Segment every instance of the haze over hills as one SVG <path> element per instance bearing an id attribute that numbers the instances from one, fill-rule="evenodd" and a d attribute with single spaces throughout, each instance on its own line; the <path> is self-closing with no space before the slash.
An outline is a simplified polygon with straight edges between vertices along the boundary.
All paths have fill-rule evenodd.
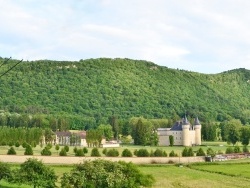
<path id="1" fill-rule="evenodd" d="M 177 70 L 159 66 L 153 63 L 139 60 L 100 58 L 98 59 L 90 59 L 71 62 L 63 62 L 46 60 L 25 62 L 20 64 L 0 79 L 0 109 L 5 111 L 21 113 L 34 114 L 40 113 L 44 114 L 61 115 L 80 118 L 86 124 L 91 122 L 93 124 L 106 123 L 109 117 L 114 115 L 121 119 L 127 119 L 134 116 L 142 116 L 146 118 L 172 118 L 178 116 L 182 117 L 185 112 L 190 117 L 198 116 L 203 121 L 221 121 L 232 118 L 238 118 L 245 124 L 250 122 L 250 70 L 244 69 L 237 69 L 224 72 L 217 74 L 204 74 L 182 70 Z M 1 73 L 14 64 L 18 60 L 10 60 L 6 65 L 1 68 Z M 2 63 L 4 59 L 0 59 Z"/>

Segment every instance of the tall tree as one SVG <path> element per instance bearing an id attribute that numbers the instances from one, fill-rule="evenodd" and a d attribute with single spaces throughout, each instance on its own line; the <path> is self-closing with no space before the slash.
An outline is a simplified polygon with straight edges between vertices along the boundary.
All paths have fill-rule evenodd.
<path id="1" fill-rule="evenodd" d="M 242 144 L 242 145 L 246 146 L 249 145 L 250 135 L 250 128 L 248 126 L 244 126 L 240 128 L 240 140 Z"/>

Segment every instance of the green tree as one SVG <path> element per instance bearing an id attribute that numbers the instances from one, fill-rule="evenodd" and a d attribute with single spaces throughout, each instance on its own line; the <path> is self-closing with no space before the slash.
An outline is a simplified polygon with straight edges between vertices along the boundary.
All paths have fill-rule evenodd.
<path id="1" fill-rule="evenodd" d="M 7 153 L 9 155 L 16 155 L 16 152 L 14 148 L 12 147 L 11 146 Z"/>
<path id="2" fill-rule="evenodd" d="M 91 152 L 91 156 L 100 157 L 101 155 L 98 149 L 99 148 L 93 148 Z"/>
<path id="3" fill-rule="evenodd" d="M 33 155 L 33 151 L 31 145 L 27 144 L 26 148 L 25 149 L 24 155 Z"/>
<path id="4" fill-rule="evenodd" d="M 51 156 L 52 153 L 51 152 L 49 148 L 47 147 L 46 147 L 41 151 L 41 155 L 44 156 Z"/>
<path id="5" fill-rule="evenodd" d="M 112 129 L 112 126 L 110 125 L 106 125 L 103 124 L 99 125 L 97 129 L 99 130 L 106 139 L 107 141 L 111 140 L 114 136 Z"/>
<path id="6" fill-rule="evenodd" d="M 202 148 L 199 148 L 196 154 L 196 156 L 205 156 L 206 155 Z"/>
<path id="7" fill-rule="evenodd" d="M 243 146 L 244 145 L 246 146 L 249 145 L 250 135 L 250 128 L 246 126 L 244 126 L 240 128 L 240 140 Z"/>
<path id="8" fill-rule="evenodd" d="M 239 121 L 241 120 L 233 119 L 229 121 L 226 124 L 227 130 L 225 134 L 227 139 L 228 144 L 229 143 L 232 143 L 233 145 L 237 144 L 235 143 L 240 140 L 240 133 L 239 131 L 242 126 L 241 122 Z"/>
<path id="9" fill-rule="evenodd" d="M 140 172 L 137 166 L 131 163 L 121 162 L 123 161 L 116 162 L 101 160 L 96 160 L 92 161 L 86 161 L 81 164 L 77 164 L 74 168 L 70 173 L 64 173 L 61 182 L 61 188 L 74 187 L 89 187 L 116 188 L 120 187 L 124 188 L 128 188 L 151 187 L 155 181 L 151 175 L 146 175 Z"/>
<path id="10" fill-rule="evenodd" d="M 170 135 L 169 137 L 169 141 L 171 148 L 174 144 L 174 139 L 173 135 Z"/>
<path id="11" fill-rule="evenodd" d="M 25 162 L 21 164 L 20 169 L 15 172 L 15 175 L 14 182 L 24 184 L 31 185 L 35 188 L 37 187 L 52 188 L 56 187 L 55 182 L 57 181 L 57 177 L 55 174 L 54 170 L 49 167 L 44 165 L 41 161 L 38 160 L 33 158 L 30 158 L 25 161 Z"/>
<path id="12" fill-rule="evenodd" d="M 133 156 L 132 152 L 128 149 L 127 148 L 123 150 L 122 153 L 122 157 L 132 157 Z"/>
<path id="13" fill-rule="evenodd" d="M 67 153 L 65 149 L 63 148 L 62 148 L 59 153 L 60 156 L 67 156 Z"/>

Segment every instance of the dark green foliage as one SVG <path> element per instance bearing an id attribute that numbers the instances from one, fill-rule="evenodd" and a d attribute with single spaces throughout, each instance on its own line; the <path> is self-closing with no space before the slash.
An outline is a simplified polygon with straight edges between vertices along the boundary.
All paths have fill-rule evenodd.
<path id="1" fill-rule="evenodd" d="M 178 157 L 177 152 L 176 154 L 173 150 L 169 153 L 169 157 Z"/>
<path id="2" fill-rule="evenodd" d="M 25 148 L 26 148 L 28 144 L 26 143 L 28 142 L 23 142 L 22 147 Z"/>
<path id="3" fill-rule="evenodd" d="M 76 149 L 75 156 L 84 156 L 84 154 L 83 149 L 79 148 L 81 149 Z"/>
<path id="4" fill-rule="evenodd" d="M 227 149 L 226 147 L 226 152 L 225 153 L 227 154 L 234 153 L 234 151 L 233 147 L 228 147 Z"/>
<path id="5" fill-rule="evenodd" d="M 243 152 L 245 153 L 249 153 L 249 150 L 247 146 L 245 144 L 243 147 Z"/>
<path id="6" fill-rule="evenodd" d="M 240 147 L 238 146 L 234 146 L 234 153 L 241 153 Z"/>
<path id="7" fill-rule="evenodd" d="M 57 144 L 55 147 L 56 150 L 58 151 L 60 148 L 61 147 Z"/>
<path id="8" fill-rule="evenodd" d="M 207 151 L 207 155 L 211 156 L 212 158 L 215 157 L 216 153 L 212 148 L 208 148 Z"/>
<path id="9" fill-rule="evenodd" d="M 8 145 L 11 147 L 14 145 L 13 141 L 10 141 Z"/>
<path id="10" fill-rule="evenodd" d="M 70 146 L 66 145 L 65 144 L 64 149 L 66 152 L 69 152 L 69 147 Z"/>
<path id="11" fill-rule="evenodd" d="M 119 124 L 115 117 L 124 120 L 134 116 L 141 116 L 149 118 L 170 118 L 183 113 L 183 109 L 187 110 L 187 115 L 191 116 L 198 115 L 201 121 L 209 119 L 212 121 L 222 121 L 234 118 L 240 119 L 243 124 L 250 123 L 248 114 L 250 103 L 248 99 L 250 95 L 249 80 L 250 71 L 245 69 L 239 69 L 211 75 L 197 73 L 188 71 L 171 69 L 164 67 L 145 61 L 126 59 L 99 58 L 71 62 L 67 62 L 44 60 L 39 61 L 25 62 L 16 67 L 6 76 L 1 78 L 1 91 L 0 106 L 10 112 L 17 112 L 21 116 L 15 115 L 8 117 L 1 117 L 0 126 L 9 126 L 14 127 L 26 125 L 32 127 L 50 127 L 54 130 L 79 129 L 87 129 L 94 128 L 101 124 L 109 123 L 112 127 L 116 139 L 119 128 Z M 8 66 L 13 66 L 17 60 L 9 60 Z M 30 119 L 28 114 L 33 115 Z"/>
<path id="12" fill-rule="evenodd" d="M 250 135 L 250 128 L 247 126 L 243 126 L 245 127 L 241 127 L 240 130 L 240 140 L 242 144 L 243 145 L 247 145 L 245 146 L 249 145 Z"/>
<path id="13" fill-rule="evenodd" d="M 33 155 L 33 151 L 31 145 L 27 144 L 25 148 L 24 156 L 25 155 Z"/>
<path id="14" fill-rule="evenodd" d="M 74 153 L 76 153 L 78 149 L 76 146 L 75 146 L 73 150 Z"/>
<path id="15" fill-rule="evenodd" d="M 15 144 L 15 147 L 19 147 L 20 145 L 21 144 L 17 141 Z"/>
<path id="16" fill-rule="evenodd" d="M 91 129 L 92 130 L 88 130 L 86 133 L 86 141 L 89 147 L 99 147 L 101 143 L 103 136 L 102 138 L 102 134 L 103 134 L 101 130 L 97 130 Z"/>
<path id="17" fill-rule="evenodd" d="M 54 170 L 53 170 L 49 167 L 45 165 L 40 161 L 39 160 L 30 158 L 25 161 L 25 162 L 21 164 L 20 169 L 16 171 L 15 176 L 13 181 L 17 183 L 21 183 L 31 185 L 33 185 L 33 187 L 37 187 L 52 188 L 56 187 L 55 182 L 57 181 L 57 177 L 55 174 Z"/>
<path id="18" fill-rule="evenodd" d="M 171 148 L 174 144 L 174 139 L 173 135 L 170 135 L 169 137 L 169 141 Z"/>
<path id="19" fill-rule="evenodd" d="M 12 147 L 10 147 L 7 153 L 9 155 L 16 155 L 16 152 L 14 148 Z"/>
<path id="20" fill-rule="evenodd" d="M 60 156 L 67 156 L 67 153 L 65 149 L 63 148 L 62 148 L 59 153 Z"/>
<path id="21" fill-rule="evenodd" d="M 52 153 L 51 152 L 49 148 L 49 147 L 46 146 L 41 152 L 41 155 L 44 156 L 51 156 Z"/>
<path id="22" fill-rule="evenodd" d="M 107 148 L 104 148 L 102 152 L 104 155 L 107 155 L 107 150 L 108 152 Z"/>
<path id="23" fill-rule="evenodd" d="M 153 183 L 155 182 L 154 178 L 150 175 L 146 175 L 140 172 L 137 166 L 131 163 L 127 163 L 120 161 L 121 162 L 116 162 L 100 160 L 96 160 L 92 161 L 86 161 L 81 164 L 77 164 L 74 168 L 70 173 L 64 173 L 61 182 L 61 188 L 76 187 L 86 187 L 93 188 L 97 187 L 104 188 L 127 188 L 152 187 Z"/>
<path id="24" fill-rule="evenodd" d="M 196 154 L 196 156 L 205 156 L 206 155 L 202 148 L 199 148 Z"/>
<path id="25" fill-rule="evenodd" d="M 188 156 L 194 156 L 194 153 L 192 147 L 189 147 L 188 152 Z"/>
<path id="26" fill-rule="evenodd" d="M 0 180 L 5 179 L 9 179 L 11 176 L 11 170 L 9 164 L 5 163 L 4 163 L 0 161 Z"/>
<path id="27" fill-rule="evenodd" d="M 49 149 L 53 148 L 52 147 L 52 144 L 50 143 L 49 143 L 45 146 Z"/>
<path id="28" fill-rule="evenodd" d="M 111 157 L 118 157 L 119 155 L 119 151 L 118 150 L 113 148 L 114 149 L 109 149 L 106 154 L 106 156 Z"/>
<path id="29" fill-rule="evenodd" d="M 95 157 L 93 156 L 97 157 L 100 157 L 101 155 L 98 149 L 99 148 L 93 148 L 91 152 L 91 156 Z"/>
<path id="30" fill-rule="evenodd" d="M 134 153 L 137 157 L 149 157 L 150 155 L 150 154 L 147 149 L 139 149 L 138 151 Z"/>
<path id="31" fill-rule="evenodd" d="M 85 146 L 83 149 L 84 154 L 87 154 L 88 152 L 88 150 Z"/>
<path id="32" fill-rule="evenodd" d="M 166 152 L 162 150 L 157 148 L 154 152 L 154 156 L 157 157 L 166 157 L 167 155 L 167 153 Z"/>
<path id="33" fill-rule="evenodd" d="M 127 148 L 123 150 L 122 153 L 122 157 L 132 157 L 133 156 L 132 152 L 128 149 Z"/>
<path id="34" fill-rule="evenodd" d="M 182 157 L 186 157 L 189 156 L 188 149 L 189 148 L 185 147 L 182 152 Z"/>

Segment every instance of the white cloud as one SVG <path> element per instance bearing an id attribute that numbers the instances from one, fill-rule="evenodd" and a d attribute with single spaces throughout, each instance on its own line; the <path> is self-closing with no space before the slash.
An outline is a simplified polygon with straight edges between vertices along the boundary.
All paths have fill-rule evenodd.
<path id="1" fill-rule="evenodd" d="M 12 54 L 15 58 L 40 59 L 75 60 L 100 57 L 123 57 L 148 60 L 164 66 L 209 73 L 219 72 L 234 68 L 244 67 L 250 69 L 249 59 L 250 41 L 250 13 L 248 9 L 250 2 L 246 0 L 237 1 L 233 0 L 209 0 L 192 0 L 188 1 L 176 0 L 131 0 L 125 1 L 121 0 L 113 1 L 109 0 L 95 1 L 88 0 L 84 1 L 73 0 L 69 1 L 36 1 L 28 0 L 20 1 L 0 0 L 1 5 L 0 12 L 0 21 L 1 25 L 0 36 L 1 45 L 0 46 L 1 56 L 8 57 Z"/>

